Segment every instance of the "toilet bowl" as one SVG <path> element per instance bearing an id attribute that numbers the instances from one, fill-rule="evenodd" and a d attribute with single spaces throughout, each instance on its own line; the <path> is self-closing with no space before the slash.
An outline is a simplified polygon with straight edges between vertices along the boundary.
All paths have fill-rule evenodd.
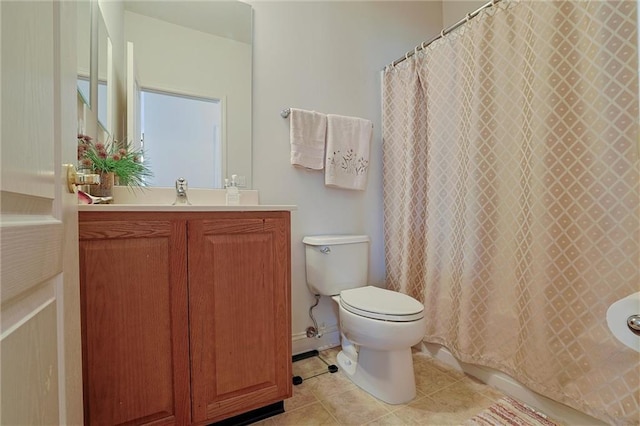
<path id="1" fill-rule="evenodd" d="M 338 363 L 348 377 L 357 385 L 377 398 L 390 404 L 402 404 L 410 401 L 415 397 L 416 393 L 411 347 L 421 341 L 426 329 L 426 321 L 423 315 L 423 307 L 419 302 L 403 294 L 370 286 L 343 291 L 338 298 L 340 329 L 342 340 L 342 350 L 338 355 Z M 372 294 L 376 298 L 386 298 L 396 301 L 395 307 L 404 306 L 406 314 L 392 314 L 393 309 L 388 309 L 380 305 L 369 305 Z M 345 299 L 350 302 L 358 300 L 360 312 L 356 313 L 351 305 L 345 303 Z M 357 294 L 353 294 L 354 290 L 358 290 Z"/>
<path id="2" fill-rule="evenodd" d="M 423 304 L 407 295 L 373 286 L 366 285 L 368 262 L 368 237 L 355 235 L 335 236 L 304 237 L 306 249 L 307 283 L 313 294 L 329 296 L 338 304 L 339 325 L 342 349 L 338 355 L 338 364 L 350 380 L 364 390 L 381 400 L 391 404 L 407 403 L 415 397 L 416 393 L 411 347 L 421 341 L 426 330 Z"/>

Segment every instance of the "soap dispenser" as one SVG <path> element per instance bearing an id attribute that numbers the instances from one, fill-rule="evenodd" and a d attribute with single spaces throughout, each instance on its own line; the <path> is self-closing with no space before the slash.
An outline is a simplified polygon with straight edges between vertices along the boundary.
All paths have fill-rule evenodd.
<path id="1" fill-rule="evenodd" d="M 228 179 L 225 179 L 226 193 L 226 205 L 240 205 L 240 195 L 239 190 L 237 184 L 237 175 L 231 175 L 231 180 L 229 183 Z"/>

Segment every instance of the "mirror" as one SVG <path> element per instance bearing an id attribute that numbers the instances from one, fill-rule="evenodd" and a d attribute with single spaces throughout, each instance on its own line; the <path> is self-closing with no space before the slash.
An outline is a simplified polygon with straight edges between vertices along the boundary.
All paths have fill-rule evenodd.
<path id="1" fill-rule="evenodd" d="M 78 91 L 85 105 L 90 106 L 90 55 L 91 33 L 91 3 L 88 1 L 80 1 L 76 3 L 77 17 L 77 63 L 78 85 Z"/>
<path id="2" fill-rule="evenodd" d="M 111 72 L 110 70 L 111 66 L 112 46 L 102 12 L 98 14 L 97 46 L 98 54 L 97 79 L 98 83 L 97 102 L 97 108 L 98 122 L 101 126 L 108 134 L 112 134 L 111 119 L 109 111 L 112 104 L 110 97 L 110 83 Z"/>
<path id="3" fill-rule="evenodd" d="M 100 6 L 96 0 L 81 0 L 76 3 L 77 17 L 77 62 L 78 112 L 78 132 L 92 136 L 102 143 L 109 140 L 113 134 L 113 119 L 115 86 L 113 82 L 113 49 L 103 14 Z"/>
<path id="4" fill-rule="evenodd" d="M 195 99 L 219 102 L 219 118 L 211 118 L 211 127 L 216 126 L 216 119 L 220 124 L 220 129 L 207 133 L 206 140 L 195 140 L 192 132 L 171 135 L 167 145 L 151 145 L 162 143 L 151 138 L 153 131 L 144 128 L 151 125 L 145 118 L 145 104 L 152 98 L 143 96 L 140 107 L 140 134 L 127 141 L 135 146 L 142 139 L 145 152 L 161 152 L 165 154 L 172 150 L 187 154 L 192 158 L 207 155 L 206 167 L 212 169 L 203 175 L 214 176 L 202 182 L 192 181 L 189 171 L 189 160 L 175 160 L 174 164 L 163 163 L 162 170 L 154 171 L 154 157 L 149 155 L 149 166 L 155 174 L 166 172 L 167 177 L 158 182 L 163 186 L 181 176 L 187 178 L 190 187 L 219 188 L 225 177 L 235 174 L 246 182 L 246 187 L 251 187 L 251 122 L 252 10 L 250 5 L 237 1 L 217 1 L 213 2 L 187 1 L 146 0 L 142 1 L 125 1 L 124 28 L 125 41 L 133 43 L 135 54 L 135 67 L 138 86 L 143 93 L 162 93 L 186 99 Z M 211 149 L 197 148 L 202 143 L 210 144 Z M 127 112 L 129 117 L 137 115 Z"/>

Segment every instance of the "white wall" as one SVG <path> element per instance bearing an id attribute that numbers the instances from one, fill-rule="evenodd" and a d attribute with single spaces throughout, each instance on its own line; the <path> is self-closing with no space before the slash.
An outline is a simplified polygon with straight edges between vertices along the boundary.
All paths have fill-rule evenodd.
<path id="1" fill-rule="evenodd" d="M 442 25 L 441 2 L 276 2 L 254 1 L 252 5 L 254 9 L 254 25 L 253 156 L 254 188 L 259 190 L 262 204 L 295 204 L 299 209 L 292 213 L 292 331 L 294 335 L 293 353 L 300 352 L 325 345 L 327 341 L 300 337 L 311 323 L 307 313 L 314 299 L 306 285 L 302 236 L 329 233 L 363 233 L 371 236 L 369 279 L 372 284 L 384 285 L 385 275 L 382 223 L 381 116 L 381 71 L 383 67 L 420 43 L 438 33 Z M 368 185 L 364 192 L 325 188 L 323 173 L 303 171 L 290 165 L 289 122 L 280 117 L 280 110 L 293 107 L 366 118 L 373 121 L 374 129 Z M 332 303 L 324 297 L 317 311 L 317 321 L 331 330 L 337 322 Z"/>
<path id="2" fill-rule="evenodd" d="M 142 87 L 213 99 L 221 99 L 223 103 L 223 120 L 226 120 L 223 137 L 227 143 L 227 175 L 235 174 L 245 176 L 250 185 L 251 177 L 251 45 L 201 32 L 134 13 L 125 10 L 125 40 L 134 42 L 136 68 L 138 73 L 139 83 Z M 175 142 L 187 144 L 185 149 L 189 149 L 187 140 Z"/>
<path id="3" fill-rule="evenodd" d="M 443 15 L 443 27 L 448 27 L 463 19 L 467 14 L 472 12 L 488 2 L 488 0 L 444 0 L 442 13 Z"/>

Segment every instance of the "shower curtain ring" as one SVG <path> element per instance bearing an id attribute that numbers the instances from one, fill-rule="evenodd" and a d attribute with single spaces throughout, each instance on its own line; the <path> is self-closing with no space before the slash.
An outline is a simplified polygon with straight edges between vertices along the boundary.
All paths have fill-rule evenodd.
<path id="1" fill-rule="evenodd" d="M 468 22 L 472 19 L 470 18 L 472 18 L 470 13 L 467 13 L 465 18 L 467 23 Z"/>
<path id="2" fill-rule="evenodd" d="M 441 34 L 440 32 L 440 37 L 443 38 L 444 38 L 445 34 L 446 34 L 445 29 L 442 29 Z"/>

